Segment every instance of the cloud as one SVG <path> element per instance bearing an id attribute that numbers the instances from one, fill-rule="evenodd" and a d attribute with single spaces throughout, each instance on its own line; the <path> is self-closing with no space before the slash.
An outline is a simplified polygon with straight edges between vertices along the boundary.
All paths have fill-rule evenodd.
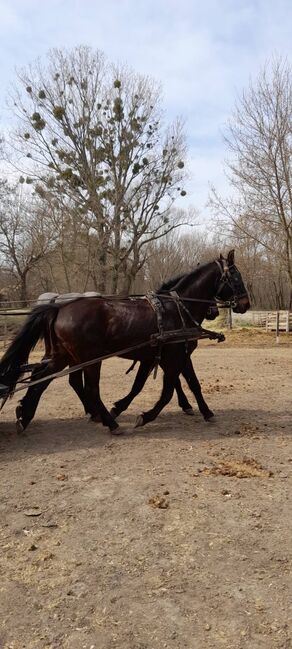
<path id="1" fill-rule="evenodd" d="M 70 47 L 82 43 L 102 49 L 111 60 L 126 62 L 138 72 L 152 76 L 162 84 L 167 119 L 174 119 L 177 114 L 185 119 L 190 151 L 190 166 L 193 176 L 188 198 L 203 209 L 208 196 L 209 181 L 226 191 L 227 187 L 222 168 L 225 151 L 220 132 L 232 110 L 237 94 L 248 83 L 250 76 L 255 76 L 263 62 L 275 52 L 290 57 L 292 48 L 290 31 L 292 12 L 291 0 L 235 0 L 159 0 L 108 0 L 103 3 L 92 0 L 51 0 L 47 3 L 41 3 L 37 0 L 0 0 L 1 65 L 0 69 L 2 94 L 0 105 L 2 120 L 6 120 L 4 92 L 14 75 L 15 66 L 25 65 L 52 47 Z"/>

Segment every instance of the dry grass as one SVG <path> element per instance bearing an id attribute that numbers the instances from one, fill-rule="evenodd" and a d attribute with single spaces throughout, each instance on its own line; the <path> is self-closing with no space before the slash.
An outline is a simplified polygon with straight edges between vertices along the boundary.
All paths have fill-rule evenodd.
<path id="1" fill-rule="evenodd" d="M 280 332 L 279 344 L 276 343 L 276 336 L 275 332 L 267 332 L 263 329 L 254 327 L 237 327 L 231 330 L 229 329 L 222 329 L 216 325 L 216 320 L 212 329 L 222 331 L 224 334 L 226 339 L 224 343 L 219 343 L 225 347 L 238 347 L 236 348 L 245 347 L 278 347 L 283 346 L 290 347 L 292 344 L 292 337 L 291 333 Z M 199 343 L 201 345 L 217 345 L 215 341 L 204 340 Z"/>
<path id="2" fill-rule="evenodd" d="M 163 496 L 156 495 L 156 496 L 151 497 L 148 502 L 153 508 L 166 509 L 169 507 L 169 503 L 167 499 Z"/>
<path id="3" fill-rule="evenodd" d="M 260 477 L 269 477 L 273 476 L 273 472 L 262 467 L 256 460 L 248 458 L 244 458 L 241 460 L 232 460 L 228 461 L 224 460 L 217 465 L 212 467 L 206 467 L 200 472 L 203 474 L 208 476 L 213 475 L 217 476 L 220 475 L 231 477 L 243 478 Z"/>

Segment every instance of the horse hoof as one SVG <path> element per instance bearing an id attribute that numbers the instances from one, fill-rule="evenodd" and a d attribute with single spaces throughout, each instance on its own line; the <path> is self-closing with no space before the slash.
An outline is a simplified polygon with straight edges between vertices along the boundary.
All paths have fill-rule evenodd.
<path id="1" fill-rule="evenodd" d="M 17 435 L 22 435 L 22 434 L 24 431 L 24 427 L 21 421 L 21 419 L 17 419 L 16 424 L 16 429 Z"/>
<path id="2" fill-rule="evenodd" d="M 209 411 L 209 412 L 203 415 L 205 420 L 205 421 L 209 421 L 210 420 L 214 417 L 214 413 L 211 411 Z"/>
<path id="3" fill-rule="evenodd" d="M 144 418 L 143 414 L 142 414 L 138 416 L 136 420 L 134 428 L 140 427 L 144 426 L 145 422 L 144 423 Z"/>
<path id="4" fill-rule="evenodd" d="M 110 431 L 112 435 L 122 435 L 126 433 L 127 433 L 127 431 L 119 426 L 118 427 L 113 429 Z"/>
<path id="5" fill-rule="evenodd" d="M 118 414 L 115 408 L 113 407 L 110 412 L 110 414 L 115 420 L 118 416 Z"/>
<path id="6" fill-rule="evenodd" d="M 194 416 L 194 413 L 193 408 L 188 408 L 183 410 L 184 414 L 188 415 L 189 416 Z"/>

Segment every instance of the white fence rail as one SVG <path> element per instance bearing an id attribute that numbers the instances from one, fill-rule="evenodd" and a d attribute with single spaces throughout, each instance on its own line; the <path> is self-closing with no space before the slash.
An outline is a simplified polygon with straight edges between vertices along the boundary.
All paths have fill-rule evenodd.
<path id="1" fill-rule="evenodd" d="M 232 314 L 232 318 L 233 324 L 238 326 L 248 324 L 258 327 L 262 327 L 266 329 L 266 331 L 277 331 L 277 319 L 278 321 L 278 331 L 288 332 L 292 330 L 292 313 L 288 310 L 282 310 L 278 311 L 248 311 L 245 315 Z"/>
<path id="2" fill-rule="evenodd" d="M 288 332 L 292 330 L 292 313 L 289 311 L 280 311 L 276 312 L 267 312 L 266 329 L 268 331 L 276 331 L 277 329 L 280 331 L 284 331 Z M 277 319 L 278 321 L 278 327 L 277 324 Z"/>

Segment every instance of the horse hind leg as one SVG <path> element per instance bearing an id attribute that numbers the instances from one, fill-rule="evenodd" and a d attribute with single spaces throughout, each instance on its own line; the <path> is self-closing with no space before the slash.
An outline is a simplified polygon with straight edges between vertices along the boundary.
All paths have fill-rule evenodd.
<path id="1" fill-rule="evenodd" d="M 31 380 L 44 379 L 42 383 L 29 387 L 24 397 L 16 407 L 16 428 L 18 433 L 23 432 L 27 427 L 33 418 L 35 414 L 39 401 L 43 393 L 47 388 L 53 379 L 44 380 L 46 377 L 55 372 L 60 371 L 68 364 L 67 359 L 62 357 L 57 359 L 51 359 L 48 361 L 43 369 L 37 368 L 31 373 Z"/>
<path id="2" fill-rule="evenodd" d="M 112 434 L 121 434 L 126 431 L 121 429 L 115 420 L 107 409 L 102 401 L 100 394 L 100 387 L 99 389 L 100 378 L 101 362 L 92 367 L 85 368 L 84 372 L 86 391 L 86 395 L 91 405 L 92 411 L 92 419 L 99 422 L 99 417 L 103 425 L 108 427 Z"/>

